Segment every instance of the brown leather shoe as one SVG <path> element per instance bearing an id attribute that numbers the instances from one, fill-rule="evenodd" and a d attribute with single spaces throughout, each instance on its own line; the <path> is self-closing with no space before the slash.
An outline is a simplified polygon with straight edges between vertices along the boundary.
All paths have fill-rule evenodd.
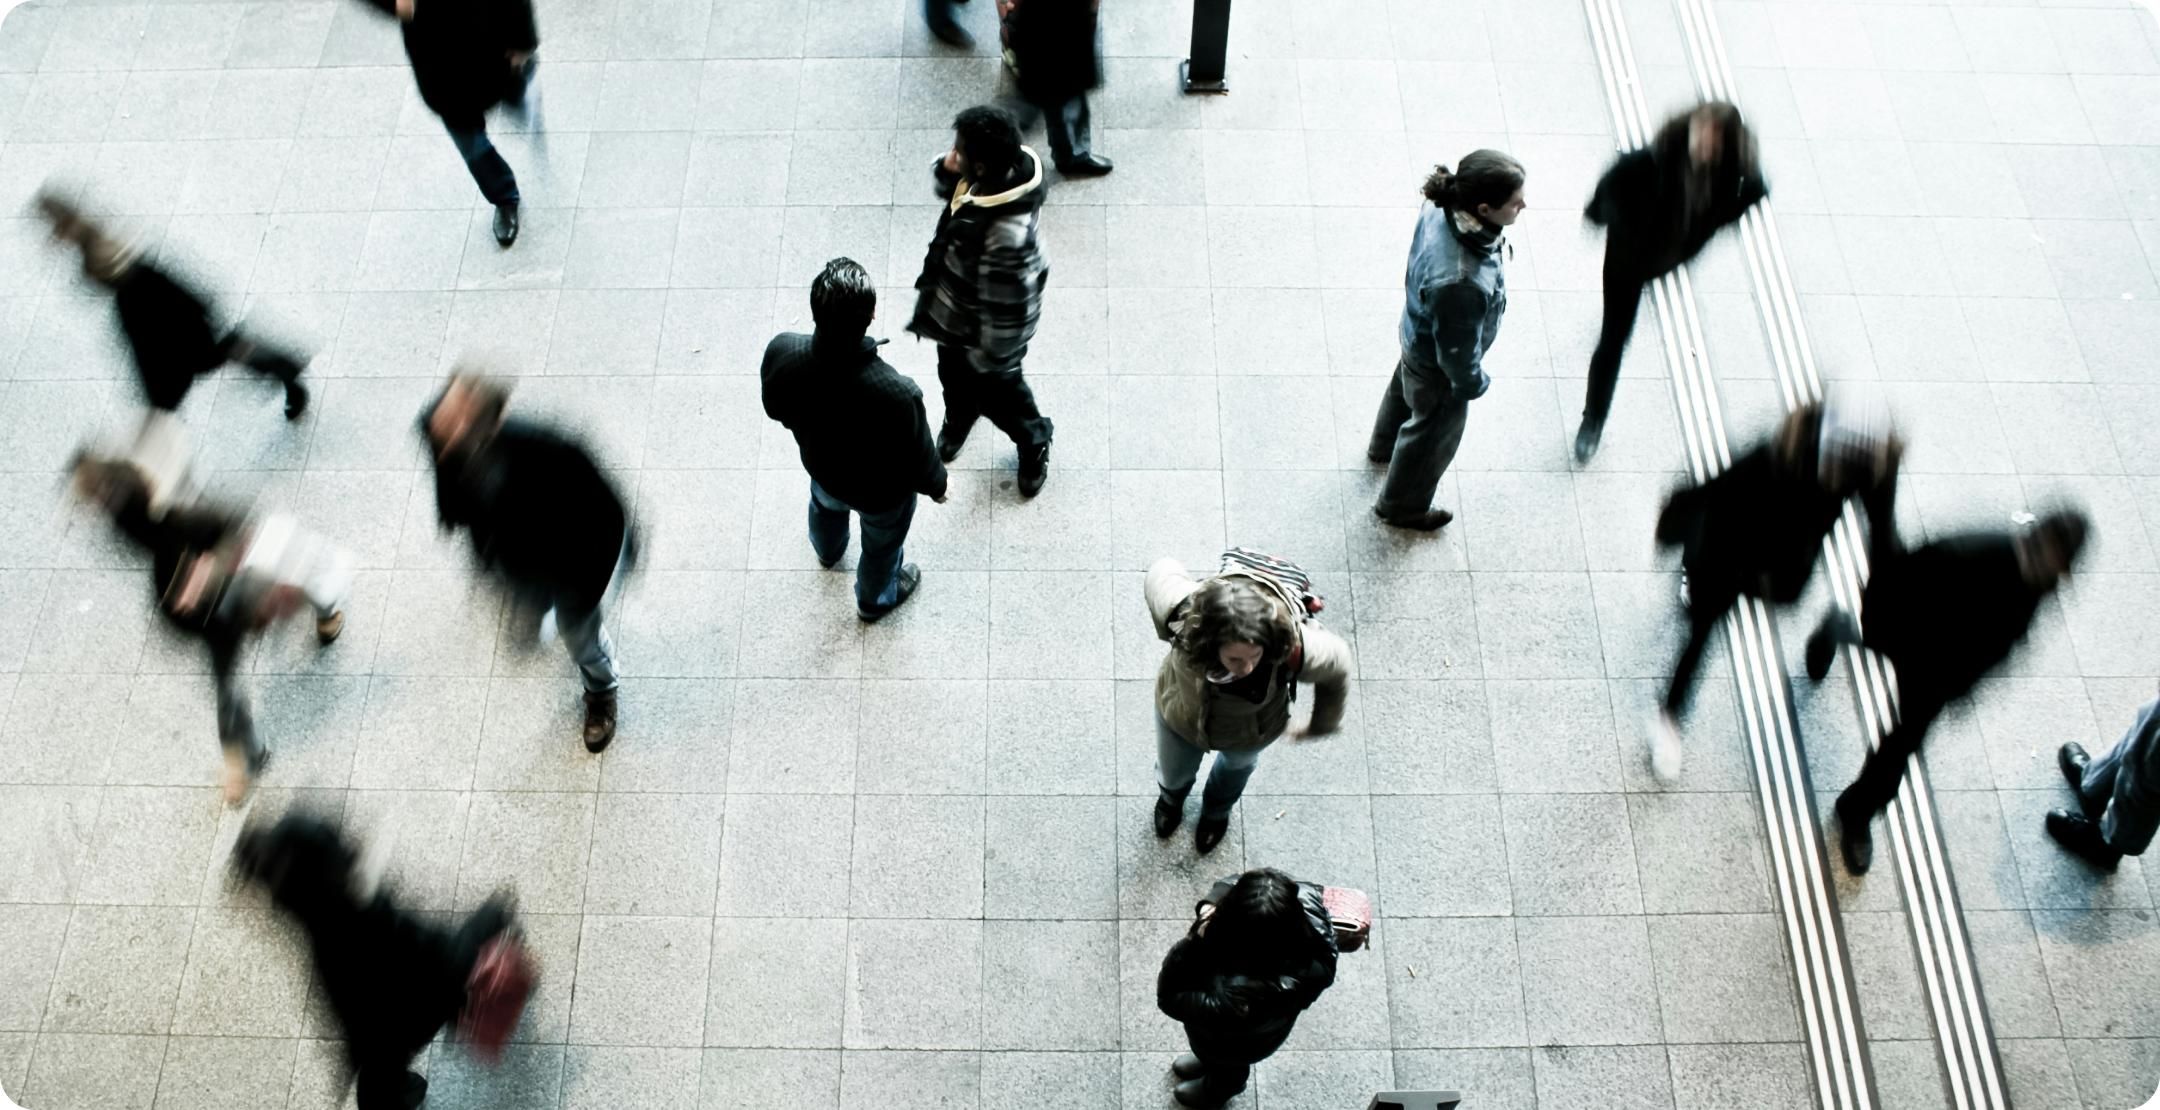
<path id="1" fill-rule="evenodd" d="M 342 632 L 344 621 L 344 613 L 340 610 L 325 617 L 319 617 L 317 621 L 318 644 L 326 646 L 338 639 Z"/>
<path id="2" fill-rule="evenodd" d="M 598 753 L 606 749 L 615 737 L 617 726 L 617 710 L 618 700 L 616 691 L 586 692 L 586 713 L 583 729 L 583 744 L 589 752 Z"/>

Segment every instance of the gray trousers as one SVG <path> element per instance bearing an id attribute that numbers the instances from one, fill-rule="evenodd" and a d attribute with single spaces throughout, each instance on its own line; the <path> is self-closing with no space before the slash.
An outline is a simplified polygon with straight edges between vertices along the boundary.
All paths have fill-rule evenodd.
<path id="1" fill-rule="evenodd" d="M 2111 750 L 2090 760 L 2078 791 L 2088 809 L 2106 806 L 2099 825 L 2108 845 L 2130 856 L 2140 855 L 2160 830 L 2160 796 L 2153 791 L 2160 783 L 2147 782 L 2147 771 L 2157 753 L 2154 746 L 2160 743 L 2160 699 L 2142 706 L 2135 722 Z"/>
<path id="2" fill-rule="evenodd" d="M 1382 398 L 1368 451 L 1369 458 L 1388 460 L 1388 470 L 1375 507 L 1380 516 L 1392 519 L 1409 517 L 1429 510 L 1443 474 L 1457 453 L 1466 427 L 1468 401 L 1456 399 L 1451 388 L 1437 370 L 1427 371 L 1399 359 L 1392 379 Z"/>

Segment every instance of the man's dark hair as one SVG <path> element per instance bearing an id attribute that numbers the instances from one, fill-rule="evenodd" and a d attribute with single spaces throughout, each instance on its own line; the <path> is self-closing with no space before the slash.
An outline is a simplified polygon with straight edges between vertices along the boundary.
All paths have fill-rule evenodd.
<path id="1" fill-rule="evenodd" d="M 964 109 L 953 121 L 958 147 L 971 168 L 970 177 L 996 181 L 1009 176 L 1020 167 L 1022 133 L 1014 117 L 1004 109 L 991 104 Z"/>
<path id="2" fill-rule="evenodd" d="M 818 330 L 842 334 L 863 334 L 873 318 L 876 304 L 876 291 L 868 274 L 860 264 L 847 257 L 839 257 L 829 261 L 811 285 L 810 299 L 814 321 Z"/>

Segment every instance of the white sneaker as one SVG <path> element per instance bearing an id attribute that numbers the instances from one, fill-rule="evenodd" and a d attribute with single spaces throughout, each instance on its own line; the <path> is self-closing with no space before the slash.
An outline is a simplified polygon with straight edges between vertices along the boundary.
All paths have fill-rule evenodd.
<path id="1" fill-rule="evenodd" d="M 1665 711 L 1659 710 L 1654 712 L 1650 721 L 1650 766 L 1654 777 L 1661 785 L 1670 786 L 1677 782 L 1682 768 L 1683 751 L 1676 723 Z"/>

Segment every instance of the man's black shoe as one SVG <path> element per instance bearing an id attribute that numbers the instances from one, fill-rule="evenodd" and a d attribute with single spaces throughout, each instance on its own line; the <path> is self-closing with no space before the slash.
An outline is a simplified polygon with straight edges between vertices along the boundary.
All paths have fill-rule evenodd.
<path id="1" fill-rule="evenodd" d="M 493 225 L 493 234 L 500 247 L 507 248 L 516 241 L 519 231 L 519 206 L 515 203 L 497 205 Z"/>
<path id="2" fill-rule="evenodd" d="M 1578 465 L 1586 465 L 1596 454 L 1600 445 L 1603 425 L 1585 420 L 1580 427 L 1574 442 L 1574 459 Z"/>
<path id="3" fill-rule="evenodd" d="M 1058 164 L 1057 168 L 1061 174 L 1070 177 L 1099 176 L 1109 174 L 1114 168 L 1114 163 L 1104 156 L 1088 153 L 1076 157 L 1066 162 Z"/>
<path id="4" fill-rule="evenodd" d="M 932 19 L 929 23 L 929 29 L 934 36 L 948 45 L 963 49 L 971 49 L 975 44 L 975 38 L 956 21 L 949 19 Z"/>
<path id="5" fill-rule="evenodd" d="M 1157 838 L 1166 838 L 1173 834 L 1182 822 L 1182 810 L 1184 795 L 1179 795 L 1174 799 L 1166 794 L 1159 794 L 1153 813 L 1153 828 Z"/>
<path id="6" fill-rule="evenodd" d="M 2045 818 L 2045 830 L 2063 848 L 2083 858 L 2096 867 L 2108 873 L 2116 870 L 2124 854 L 2107 843 L 2100 827 L 2096 822 L 2061 809 L 2048 811 Z"/>
<path id="7" fill-rule="evenodd" d="M 1031 498 L 1037 495 L 1047 480 L 1047 466 L 1050 448 L 1047 443 L 1039 447 L 1021 452 L 1018 479 L 1018 488 L 1023 497 Z"/>
<path id="8" fill-rule="evenodd" d="M 286 385 L 286 402 L 285 415 L 288 420 L 297 420 L 307 409 L 310 399 L 309 389 L 297 382 L 293 382 Z"/>
<path id="9" fill-rule="evenodd" d="M 1418 531 L 1436 531 L 1451 523 L 1453 516 L 1451 511 L 1443 509 L 1429 509 L 1423 512 L 1401 517 L 1388 516 L 1376 507 L 1374 511 L 1376 516 L 1389 526 Z"/>
<path id="10" fill-rule="evenodd" d="M 2061 746 L 2058 752 L 2058 766 L 2071 788 L 2079 797 L 2082 809 L 2086 809 L 2086 816 L 2097 820 L 2099 813 L 2084 804 L 2082 782 L 2090 762 L 2090 755 L 2077 742 L 2067 742 Z M 2099 808 L 2104 810 L 2104 804 Z"/>
<path id="11" fill-rule="evenodd" d="M 942 462 L 950 463 L 955 460 L 964 446 L 971 428 L 957 428 L 948 420 L 942 424 L 936 440 L 936 446 Z"/>
<path id="12" fill-rule="evenodd" d="M 1198 852 L 1203 855 L 1210 853 L 1225 837 L 1229 824 L 1228 818 L 1210 818 L 1203 815 L 1195 826 L 1195 846 Z"/>
<path id="13" fill-rule="evenodd" d="M 1182 1106 L 1204 1110 L 1222 1107 L 1244 1089 L 1242 1085 L 1231 1091 L 1219 1091 L 1204 1077 L 1188 1080 L 1175 1085 L 1172 1096 Z"/>
<path id="14" fill-rule="evenodd" d="M 873 609 L 858 607 L 859 619 L 865 623 L 874 623 L 906 602 L 921 585 L 921 573 L 917 565 L 911 563 L 902 565 L 898 573 L 899 587 L 896 600 L 889 605 Z"/>
<path id="15" fill-rule="evenodd" d="M 1196 1055 L 1188 1053 L 1177 1057 L 1171 1065 L 1172 1073 L 1181 1080 L 1197 1079 L 1205 1074 L 1206 1068 L 1204 1062 Z"/>
<path id="16" fill-rule="evenodd" d="M 1856 819 L 1848 810 L 1841 798 L 1835 809 L 1840 824 L 1842 856 L 1849 872 L 1856 876 L 1865 874 L 1872 864 L 1873 845 L 1869 819 Z"/>

